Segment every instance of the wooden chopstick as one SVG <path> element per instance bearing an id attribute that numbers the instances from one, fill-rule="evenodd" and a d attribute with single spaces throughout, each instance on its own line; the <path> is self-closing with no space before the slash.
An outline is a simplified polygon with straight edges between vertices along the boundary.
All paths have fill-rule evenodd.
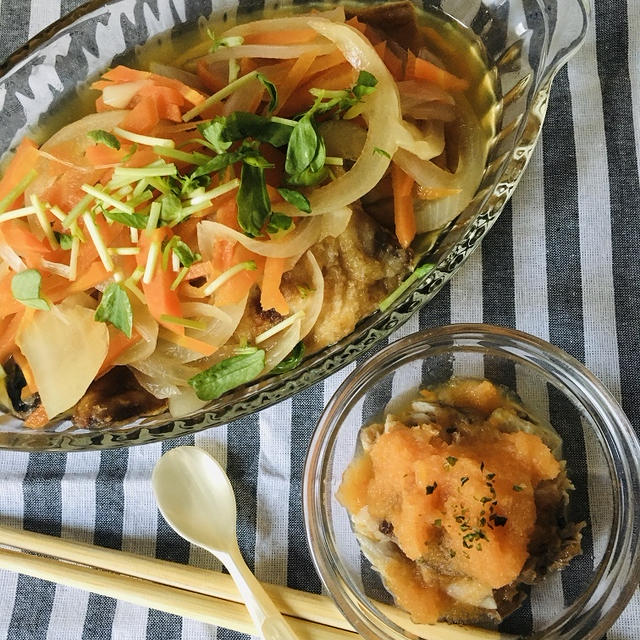
<path id="1" fill-rule="evenodd" d="M 238 603 L 184 590 L 150 581 L 81 565 L 77 565 L 47 557 L 31 555 L 25 552 L 0 549 L 0 567 L 21 573 L 114 598 L 119 598 L 141 606 L 148 607 L 211 624 L 217 625 L 250 635 L 256 635 L 256 630 L 245 606 Z M 291 627 L 301 640 L 355 640 L 358 636 L 353 632 L 308 621 L 293 617 L 285 616 Z"/>
<path id="2" fill-rule="evenodd" d="M 113 597 L 250 634 L 255 634 L 255 630 L 233 581 L 227 574 L 115 550 L 84 544 L 42 534 L 0 526 L 0 544 L 22 551 L 0 549 L 0 567 L 29 575 Z M 281 612 L 287 616 L 291 625 L 301 638 L 336 640 L 352 640 L 357 637 L 352 628 L 329 598 L 276 585 L 264 584 L 265 588 Z M 418 625 L 411 622 L 407 614 L 394 607 L 377 604 L 384 614 L 412 633 L 433 640 L 505 640 L 509 637 L 497 632 L 473 627 L 442 624 L 432 625 Z M 45 555 L 50 557 L 37 557 L 23 551 Z"/>
<path id="3" fill-rule="evenodd" d="M 242 604 L 242 599 L 231 577 L 227 574 L 191 566 L 77 542 L 33 532 L 0 526 L 0 544 L 44 555 L 154 582 Z M 281 612 L 285 614 L 348 630 L 353 630 L 330 599 L 322 596 L 276 585 L 264 584 L 265 589 Z"/>

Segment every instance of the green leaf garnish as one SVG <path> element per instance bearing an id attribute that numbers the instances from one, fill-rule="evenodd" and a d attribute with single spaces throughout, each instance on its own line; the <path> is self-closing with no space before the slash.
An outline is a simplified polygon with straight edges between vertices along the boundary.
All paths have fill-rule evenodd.
<path id="1" fill-rule="evenodd" d="M 271 113 L 275 110 L 278 104 L 278 99 L 277 90 L 274 84 L 265 76 L 261 73 L 257 73 L 256 77 L 264 86 L 269 94 L 270 100 L 268 107 L 268 111 Z"/>
<path id="2" fill-rule="evenodd" d="M 224 153 L 217 156 L 200 166 L 189 176 L 191 180 L 217 172 L 227 168 L 227 167 L 240 161 L 247 155 L 247 150 L 240 149 L 236 151 Z"/>
<path id="3" fill-rule="evenodd" d="M 293 176 L 302 172 L 309 168 L 316 155 L 318 144 L 318 135 L 309 113 L 307 113 L 301 119 L 294 128 L 289 141 L 285 164 L 285 171 L 289 174 Z"/>
<path id="4" fill-rule="evenodd" d="M 103 293 L 100 303 L 95 312 L 94 319 L 100 322 L 108 322 L 124 333 L 129 338 L 131 338 L 133 323 L 133 310 L 128 295 L 119 284 L 114 282 L 109 284 Z"/>
<path id="5" fill-rule="evenodd" d="M 287 177 L 286 181 L 288 185 L 301 187 L 306 186 L 308 187 L 316 185 L 325 180 L 329 174 L 327 167 L 322 167 L 320 170 L 315 172 L 308 168 L 302 172 L 293 176 Z"/>
<path id="6" fill-rule="evenodd" d="M 172 193 L 167 193 L 160 200 L 161 203 L 160 220 L 164 225 L 170 225 L 179 221 L 182 217 L 182 203 L 179 197 Z"/>
<path id="7" fill-rule="evenodd" d="M 292 219 L 288 216 L 284 214 L 277 212 L 272 212 L 271 216 L 268 222 L 266 229 L 268 233 L 273 235 L 283 231 L 289 230 L 293 223 Z"/>
<path id="8" fill-rule="evenodd" d="M 238 386 L 249 382 L 258 376 L 264 368 L 265 362 L 265 351 L 261 349 L 255 349 L 248 353 L 244 353 L 230 357 L 197 374 L 188 381 L 199 399 L 206 401 L 217 399 L 226 392 Z"/>
<path id="9" fill-rule="evenodd" d="M 278 374 L 287 372 L 297 367 L 300 363 L 303 357 L 305 349 L 303 342 L 299 342 L 287 356 L 277 365 L 272 369 L 272 373 Z"/>
<path id="10" fill-rule="evenodd" d="M 260 235 L 264 224 L 271 214 L 271 205 L 266 187 L 264 169 L 243 162 L 240 186 L 236 198 L 238 209 L 238 223 L 245 233 L 253 238 Z"/>
<path id="11" fill-rule="evenodd" d="M 361 71 L 355 84 L 352 88 L 341 91 L 331 91 L 314 88 L 309 91 L 316 97 L 316 101 L 310 110 L 314 113 L 326 113 L 335 109 L 335 115 L 338 116 L 360 102 L 361 98 L 372 93 L 375 89 L 378 80 L 373 75 L 366 71 Z"/>
<path id="12" fill-rule="evenodd" d="M 352 93 L 358 98 L 368 95 L 374 91 L 378 81 L 372 74 L 362 69 L 359 73 L 356 84 L 352 89 Z"/>
<path id="13" fill-rule="evenodd" d="M 286 188 L 278 188 L 279 194 L 289 203 L 295 206 L 300 210 L 306 213 L 311 213 L 311 207 L 309 201 L 305 195 L 298 191 Z"/>
<path id="14" fill-rule="evenodd" d="M 177 256 L 181 264 L 185 267 L 189 267 L 193 264 L 201 259 L 201 255 L 199 253 L 193 252 L 187 244 L 179 239 L 173 244 L 172 249 L 173 253 Z"/>
<path id="15" fill-rule="evenodd" d="M 209 186 L 211 179 L 210 175 L 199 175 L 197 176 L 193 175 L 179 176 L 177 178 L 171 177 L 168 183 L 171 192 L 182 197 L 190 197 L 195 190 Z"/>
<path id="16" fill-rule="evenodd" d="M 103 209 L 102 213 L 106 218 L 137 229 L 145 229 L 149 217 L 138 213 L 129 214 L 125 212 Z"/>
<path id="17" fill-rule="evenodd" d="M 274 122 L 270 118 L 247 112 L 237 111 L 226 117 L 217 117 L 207 124 L 199 125 L 199 130 L 212 150 L 219 154 L 224 154 L 234 141 L 251 138 L 257 141 L 268 143 L 275 147 L 280 147 L 287 144 L 293 130 L 292 126 L 278 122 Z"/>
<path id="18" fill-rule="evenodd" d="M 219 154 L 225 153 L 227 149 L 231 146 L 232 142 L 231 140 L 226 140 L 224 136 L 226 129 L 226 118 L 222 117 L 218 117 L 206 124 L 198 125 L 198 129 L 203 136 L 211 145 L 213 150 Z"/>
<path id="19" fill-rule="evenodd" d="M 274 164 L 270 162 L 259 153 L 256 152 L 255 154 L 247 153 L 247 155 L 243 158 L 243 162 L 252 166 L 264 169 L 269 168 L 273 168 Z"/>
<path id="20" fill-rule="evenodd" d="M 23 305 L 42 310 L 50 310 L 50 303 L 41 296 L 41 287 L 42 277 L 40 273 L 37 269 L 28 269 L 14 275 L 11 281 L 11 288 L 12 294 L 16 300 L 22 303 Z"/>
<path id="21" fill-rule="evenodd" d="M 249 138 L 270 144 L 275 147 L 287 145 L 294 127 L 288 124 L 273 121 L 269 118 L 248 112 L 236 111 L 225 118 L 221 117 L 216 119 L 224 122 L 224 128 L 220 138 L 225 141 L 234 141 Z"/>
<path id="22" fill-rule="evenodd" d="M 291 185 L 298 186 L 311 186 L 319 183 L 327 177 L 328 173 L 324 165 L 326 157 L 326 148 L 322 136 L 318 134 L 313 116 L 314 108 L 313 106 L 298 122 L 294 128 L 289 141 L 285 163 L 285 170 L 288 175 L 286 182 Z"/>
<path id="23" fill-rule="evenodd" d="M 96 130 L 88 131 L 87 136 L 93 140 L 94 142 L 103 144 L 109 147 L 114 149 L 119 150 L 121 146 L 119 141 L 115 135 L 103 130 L 100 129 Z"/>
<path id="24" fill-rule="evenodd" d="M 69 234 L 62 233 L 54 231 L 55 238 L 60 246 L 63 250 L 67 250 L 71 249 L 73 242 L 73 237 Z"/>
<path id="25" fill-rule="evenodd" d="M 326 155 L 326 148 L 324 140 L 319 134 L 316 148 L 316 152 L 309 166 L 309 170 L 314 173 L 320 172 L 323 168 L 325 163 Z"/>

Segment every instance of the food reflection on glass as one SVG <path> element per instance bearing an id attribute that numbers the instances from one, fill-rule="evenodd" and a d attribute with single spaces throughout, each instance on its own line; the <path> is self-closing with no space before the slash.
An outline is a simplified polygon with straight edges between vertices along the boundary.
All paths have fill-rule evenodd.
<path id="1" fill-rule="evenodd" d="M 362 549 L 398 605 L 410 613 L 414 622 L 497 623 L 519 606 L 526 597 L 525 585 L 535 584 L 552 571 L 563 568 L 580 550 L 582 524 L 567 521 L 568 492 L 572 489 L 561 454 L 562 440 L 547 422 L 529 413 L 513 395 L 485 379 L 453 378 L 447 382 L 419 392 L 413 399 L 401 402 L 379 423 L 365 427 L 360 434 L 361 450 L 344 473 L 337 497 L 350 513 L 352 525 Z"/>
<path id="2" fill-rule="evenodd" d="M 134 66 L 114 66 L 91 85 L 96 111 L 55 131 L 41 146 L 25 137 L 7 166 L 0 184 L 0 349 L 2 406 L 35 429 L 67 416 L 76 426 L 93 428 L 170 410 L 173 416 L 187 415 L 230 390 L 266 374 L 294 369 L 305 355 L 348 336 L 360 319 L 389 304 L 410 279 L 423 275 L 430 266 L 418 266 L 421 253 L 470 201 L 480 181 L 493 128 L 490 77 L 465 32 L 427 13 L 418 17 L 410 2 L 386 6 L 263 19 L 208 33 L 206 40 L 186 49 L 177 61 L 151 60 L 150 48 Z"/>

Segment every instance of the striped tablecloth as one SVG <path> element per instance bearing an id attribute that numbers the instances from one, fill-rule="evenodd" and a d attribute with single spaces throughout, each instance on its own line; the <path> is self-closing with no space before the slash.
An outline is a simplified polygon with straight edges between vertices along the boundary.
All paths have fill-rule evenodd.
<path id="1" fill-rule="evenodd" d="M 392 338 L 424 328 L 454 322 L 485 322 L 519 328 L 553 342 L 586 364 L 618 398 L 636 428 L 640 430 L 640 379 L 637 361 L 640 350 L 640 190 L 638 171 L 640 124 L 640 2 L 636 0 L 595 0 L 594 24 L 582 49 L 556 79 L 543 135 L 520 187 L 482 246 L 436 299 Z M 213 453 L 227 468 L 237 495 L 241 550 L 260 579 L 318 592 L 322 586 L 313 569 L 304 537 L 300 497 L 301 472 L 306 445 L 322 407 L 351 367 L 283 403 L 235 423 L 180 440 L 113 451 L 61 455 L 0 452 L 0 520 L 32 530 L 205 567 L 217 567 L 214 560 L 177 537 L 157 513 L 149 482 L 152 467 L 164 451 L 177 445 L 194 443 Z M 0 637 L 15 640 L 55 639 L 233 639 L 239 634 L 137 606 L 7 572 L 0 572 Z M 81 0 L 0 0 L 0 59 L 60 16 L 81 4 Z M 640 598 L 637 594 L 607 636 L 609 640 L 637 640 L 640 636 Z"/>

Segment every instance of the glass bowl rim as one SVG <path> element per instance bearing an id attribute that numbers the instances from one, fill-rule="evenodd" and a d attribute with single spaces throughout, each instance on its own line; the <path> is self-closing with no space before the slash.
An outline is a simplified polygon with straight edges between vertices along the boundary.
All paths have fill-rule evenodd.
<path id="1" fill-rule="evenodd" d="M 307 541 L 315 568 L 337 605 L 353 626 L 365 637 L 380 623 L 385 629 L 376 628 L 376 636 L 384 640 L 405 638 L 400 629 L 381 620 L 366 599 L 348 586 L 350 581 L 342 574 L 339 561 L 332 552 L 333 536 L 322 501 L 330 487 L 327 466 L 342 420 L 364 394 L 369 382 L 373 383 L 410 361 L 427 358 L 445 351 L 478 351 L 484 348 L 515 360 L 546 378 L 557 381 L 564 395 L 566 385 L 574 396 L 569 399 L 602 420 L 604 430 L 594 421 L 599 441 L 607 458 L 609 476 L 614 475 L 611 467 L 612 451 L 622 464 L 622 484 L 614 489 L 613 511 L 608 545 L 586 590 L 552 624 L 550 629 L 535 633 L 531 638 L 553 638 L 559 640 L 595 640 L 607 631 L 626 606 L 640 581 L 640 512 L 633 496 L 640 490 L 640 443 L 630 422 L 619 404 L 603 383 L 580 362 L 561 349 L 535 336 L 515 329 L 479 323 L 459 323 L 423 330 L 393 342 L 368 359 L 341 383 L 321 414 L 311 438 L 304 464 L 302 490 L 303 512 Z M 619 589 L 615 603 L 607 608 L 596 621 L 584 616 L 586 603 L 592 608 L 605 604 L 605 599 L 613 588 Z M 606 593 L 599 595 L 595 605 L 590 601 L 605 576 Z M 557 374 L 563 370 L 576 379 L 569 384 Z M 483 341 L 481 346 L 472 348 L 456 341 Z M 635 550 L 628 566 L 623 566 L 628 549 Z M 588 635 L 571 635 L 581 615 L 580 632 Z M 575 384 L 580 384 L 587 395 L 576 393 Z M 517 356 L 510 352 L 509 346 L 519 349 Z"/>
<path id="2" fill-rule="evenodd" d="M 541 130 L 552 80 L 560 68 L 582 45 L 589 20 L 590 11 L 584 0 L 574 0 L 582 13 L 583 22 L 581 33 L 564 51 L 561 57 L 540 62 L 537 79 L 527 108 L 521 115 L 514 144 L 508 153 L 502 155 L 490 189 L 483 191 L 473 216 L 464 226 L 459 238 L 436 253 L 432 270 L 414 281 L 383 311 L 377 310 L 360 321 L 348 336 L 306 357 L 300 367 L 288 373 L 266 376 L 229 392 L 217 401 L 183 417 L 173 418 L 167 415 L 143 417 L 116 428 L 96 428 L 85 431 L 56 430 L 42 431 L 23 428 L 19 431 L 0 432 L 0 450 L 67 452 L 125 447 L 150 443 L 194 433 L 238 419 L 286 399 L 322 380 L 350 363 L 386 338 L 433 298 L 479 245 L 495 223 L 523 174 Z M 0 80 L 22 64 L 42 46 L 62 32 L 69 29 L 90 13 L 116 5 L 123 0 L 89 0 L 39 32 L 0 63 Z M 531 132 L 526 133 L 528 118 L 535 114 L 539 121 Z M 516 170 L 516 178 L 503 178 L 509 170 Z M 490 198 L 495 195 L 498 202 L 489 205 Z M 179 25 L 177 17 L 170 30 Z"/>

